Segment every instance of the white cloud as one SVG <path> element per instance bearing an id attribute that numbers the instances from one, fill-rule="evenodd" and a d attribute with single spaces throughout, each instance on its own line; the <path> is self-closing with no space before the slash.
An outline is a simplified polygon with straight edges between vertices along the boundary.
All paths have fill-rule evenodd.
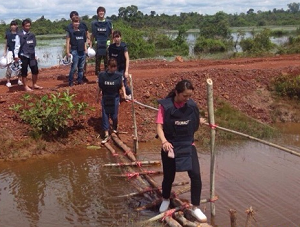
<path id="1" fill-rule="evenodd" d="M 201 14 L 206 14 L 211 15 L 221 11 L 232 14 L 237 13 L 246 13 L 251 7 L 255 12 L 259 10 L 266 11 L 275 9 L 288 9 L 287 4 L 294 2 L 290 0 L 228 0 L 220 0 L 216 1 L 206 0 L 154 0 L 144 1 L 138 0 L 133 3 L 127 0 L 120 0 L 112 1 L 105 0 L 98 3 L 107 9 L 107 15 L 110 16 L 114 14 L 118 16 L 118 11 L 120 7 L 126 7 L 132 5 L 138 6 L 136 7 L 145 14 L 150 14 L 151 11 L 155 11 L 158 15 L 163 13 L 170 15 L 176 14 L 178 15 L 182 12 L 197 12 Z M 78 11 L 80 15 L 87 15 L 91 16 L 96 15 L 97 6 L 93 0 L 78 1 L 76 2 L 57 0 L 17 0 L 8 1 L 2 0 L 0 7 L 0 20 L 3 20 L 8 23 L 13 19 L 21 19 L 30 18 L 34 21 L 43 15 L 48 19 L 52 20 L 64 18 L 68 19 L 70 11 L 74 10 Z"/>

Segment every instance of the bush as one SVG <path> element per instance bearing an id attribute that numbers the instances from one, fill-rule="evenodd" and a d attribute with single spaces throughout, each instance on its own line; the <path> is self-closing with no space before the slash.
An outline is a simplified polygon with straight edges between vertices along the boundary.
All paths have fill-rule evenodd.
<path id="1" fill-rule="evenodd" d="M 277 53 L 282 54 L 295 54 L 300 53 L 300 38 L 299 36 L 295 37 L 290 36 L 287 43 L 285 44 L 279 48 L 278 49 Z"/>
<path id="2" fill-rule="evenodd" d="M 270 37 L 270 30 L 268 29 L 264 29 L 264 30 L 254 35 L 253 38 L 249 38 L 243 39 L 240 41 L 240 46 L 241 46 L 243 51 L 246 52 L 254 54 L 265 53 L 271 51 L 276 45 L 271 42 Z"/>
<path id="3" fill-rule="evenodd" d="M 81 103 L 74 103 L 73 99 L 76 95 L 70 95 L 68 90 L 67 92 L 60 93 L 47 95 L 40 97 L 27 94 L 21 98 L 22 104 L 17 104 L 12 106 L 11 109 L 17 112 L 22 120 L 26 123 L 32 126 L 34 135 L 42 136 L 43 135 L 61 135 L 67 132 L 67 128 L 73 125 L 77 125 L 80 121 L 81 116 L 85 115 L 85 111 L 87 107 L 87 104 L 83 102 Z"/>
<path id="4" fill-rule="evenodd" d="M 279 94 L 281 96 L 287 96 L 291 98 L 295 98 L 300 99 L 300 75 L 296 76 L 296 77 L 288 75 L 284 75 L 286 76 L 280 76 L 275 78 L 273 82 L 274 88 L 278 95 Z"/>
<path id="5" fill-rule="evenodd" d="M 207 39 L 203 37 L 199 37 L 196 41 L 196 43 L 194 49 L 195 53 L 198 54 L 202 52 L 209 53 L 223 52 L 226 51 L 226 46 L 224 42 L 220 40 L 212 39 Z"/>

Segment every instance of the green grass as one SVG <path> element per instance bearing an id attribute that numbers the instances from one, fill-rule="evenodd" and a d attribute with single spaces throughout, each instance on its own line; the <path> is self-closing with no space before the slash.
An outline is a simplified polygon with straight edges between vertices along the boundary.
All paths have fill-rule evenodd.
<path id="1" fill-rule="evenodd" d="M 216 124 L 224 128 L 239 132 L 260 139 L 271 138 L 277 135 L 277 130 L 274 128 L 264 123 L 250 117 L 244 114 L 238 110 L 229 105 L 230 104 L 223 101 L 217 100 L 215 112 L 215 120 Z M 241 139 L 245 138 L 240 136 L 234 133 L 222 131 L 217 129 L 216 138 L 220 142 L 224 142 L 230 140 Z M 199 132 L 196 136 L 196 139 L 206 145 L 210 142 L 210 131 L 205 128 L 207 126 L 203 126 L 204 129 L 199 130 Z"/>

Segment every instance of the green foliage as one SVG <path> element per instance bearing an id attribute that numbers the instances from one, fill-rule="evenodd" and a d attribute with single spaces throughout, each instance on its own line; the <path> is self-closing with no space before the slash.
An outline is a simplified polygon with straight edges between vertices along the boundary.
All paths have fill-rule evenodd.
<path id="1" fill-rule="evenodd" d="M 289 35 L 289 31 L 287 31 L 280 29 L 276 29 L 271 31 L 270 32 L 270 36 L 275 37 L 280 37 Z"/>
<path id="2" fill-rule="evenodd" d="M 40 136 L 45 135 L 56 136 L 62 135 L 67 132 L 68 127 L 79 124 L 81 116 L 85 115 L 85 111 L 88 107 L 86 103 L 83 102 L 79 103 L 75 103 L 74 100 L 75 95 L 70 95 L 68 90 L 67 92 L 60 93 L 47 95 L 40 97 L 28 94 L 24 95 L 21 100 L 23 104 L 17 104 L 12 106 L 11 109 L 17 112 L 22 120 L 26 123 L 30 124 L 33 129 L 33 135 Z"/>
<path id="3" fill-rule="evenodd" d="M 196 41 L 195 47 L 194 48 L 195 54 L 198 54 L 202 52 L 207 53 L 211 53 L 222 52 L 226 51 L 226 47 L 225 43 L 221 40 L 209 39 L 208 37 L 207 39 L 203 37 L 198 37 Z"/>
<path id="4" fill-rule="evenodd" d="M 282 54 L 295 54 L 300 53 L 300 36 L 294 37 L 290 36 L 287 43 L 280 47 L 279 48 L 277 52 L 277 53 Z"/>
<path id="5" fill-rule="evenodd" d="M 172 49 L 177 55 L 181 55 L 185 56 L 188 55 L 189 51 L 189 47 L 186 41 L 187 32 L 186 34 L 187 29 L 184 27 L 182 25 L 179 29 L 178 34 L 174 41 L 172 43 Z"/>
<path id="6" fill-rule="evenodd" d="M 137 29 L 135 29 L 126 24 L 121 21 L 119 21 L 114 24 L 114 27 L 121 31 L 122 35 L 122 39 L 127 45 L 130 57 L 130 59 L 135 59 L 139 58 L 152 57 L 155 55 L 155 45 L 152 43 L 147 42 L 143 37 L 145 37 L 146 33 Z"/>
<path id="7" fill-rule="evenodd" d="M 217 107 L 215 113 L 216 122 L 226 128 L 228 128 L 259 138 L 269 138 L 273 136 L 276 132 L 274 129 L 265 124 L 247 116 L 241 112 L 235 109 L 226 102 L 221 100 L 217 100 Z M 222 132 L 220 131 L 218 134 L 219 137 L 225 139 L 230 139 L 235 136 L 230 133 Z"/>
<path id="8" fill-rule="evenodd" d="M 263 31 L 256 33 L 253 32 L 254 34 L 252 38 L 245 38 L 243 37 L 240 42 L 240 45 L 244 52 L 246 52 L 252 54 L 256 54 L 272 51 L 270 50 L 276 46 L 276 45 L 271 42 L 270 37 L 270 30 L 268 29 L 264 29 Z"/>
<path id="9" fill-rule="evenodd" d="M 206 38 L 213 38 L 211 39 L 220 38 L 226 39 L 230 38 L 230 33 L 231 35 L 230 28 L 229 30 L 230 26 L 228 19 L 228 18 L 225 13 L 219 11 L 216 15 L 212 16 L 208 16 L 204 17 L 200 24 L 200 30 L 201 36 L 205 37 Z"/>
<path id="10" fill-rule="evenodd" d="M 283 96 L 287 96 L 291 98 L 295 98 L 300 100 L 300 75 L 296 76 L 286 75 L 282 75 L 275 78 L 272 83 L 274 85 L 274 89 L 277 93 L 278 95 Z"/>

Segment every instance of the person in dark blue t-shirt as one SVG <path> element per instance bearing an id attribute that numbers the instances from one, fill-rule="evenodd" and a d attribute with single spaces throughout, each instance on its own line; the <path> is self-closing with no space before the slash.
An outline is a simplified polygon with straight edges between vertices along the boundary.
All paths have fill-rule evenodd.
<path id="1" fill-rule="evenodd" d="M 109 48 L 108 49 L 109 58 L 115 58 L 117 61 L 118 67 L 118 71 L 122 73 L 123 77 L 123 82 L 125 87 L 127 98 L 129 98 L 125 100 L 130 100 L 131 98 L 131 90 L 128 85 L 127 82 L 129 74 L 128 69 L 129 71 L 129 56 L 128 49 L 125 42 L 122 42 L 121 32 L 117 30 L 113 32 L 113 44 L 110 44 Z"/>
<path id="2" fill-rule="evenodd" d="M 85 22 L 80 20 L 79 28 L 80 30 L 84 30 L 86 32 L 87 44 L 87 45 L 91 47 L 92 46 L 90 36 L 90 34 L 88 30 L 88 27 Z M 84 67 L 83 78 L 83 82 L 88 82 L 88 80 L 85 75 L 85 74 L 87 71 L 87 58 L 85 61 Z M 79 15 L 77 11 L 71 11 L 70 14 L 70 18 L 72 21 L 72 17 L 77 16 L 79 17 Z M 67 31 L 73 28 L 73 24 L 71 23 L 67 26 L 66 31 L 69 32 Z"/>
<path id="3" fill-rule="evenodd" d="M 109 127 L 110 129 L 109 118 L 113 119 L 112 120 L 112 131 L 117 134 L 118 120 L 118 116 L 120 97 L 119 92 L 121 88 L 122 91 L 125 98 L 126 96 L 125 90 L 122 79 L 122 74 L 117 71 L 117 61 L 112 58 L 108 60 L 108 70 L 100 72 L 98 77 L 98 81 L 99 89 L 97 99 L 100 99 L 100 94 L 102 94 L 101 107 L 102 105 L 102 128 L 104 132 L 104 137 L 101 143 L 106 143 L 109 139 Z"/>
<path id="4" fill-rule="evenodd" d="M 105 18 L 105 15 L 106 11 L 104 7 L 101 6 L 97 8 L 97 13 L 98 19 L 93 21 L 92 21 L 91 25 L 92 29 L 92 33 L 91 40 L 93 44 L 94 40 L 96 44 L 95 46 L 96 54 L 95 75 L 98 75 L 101 70 L 100 68 L 102 59 L 103 59 L 104 63 L 104 71 L 108 70 L 107 69 L 107 65 L 108 55 L 107 50 L 109 45 L 113 30 L 113 26 L 111 20 Z"/>

